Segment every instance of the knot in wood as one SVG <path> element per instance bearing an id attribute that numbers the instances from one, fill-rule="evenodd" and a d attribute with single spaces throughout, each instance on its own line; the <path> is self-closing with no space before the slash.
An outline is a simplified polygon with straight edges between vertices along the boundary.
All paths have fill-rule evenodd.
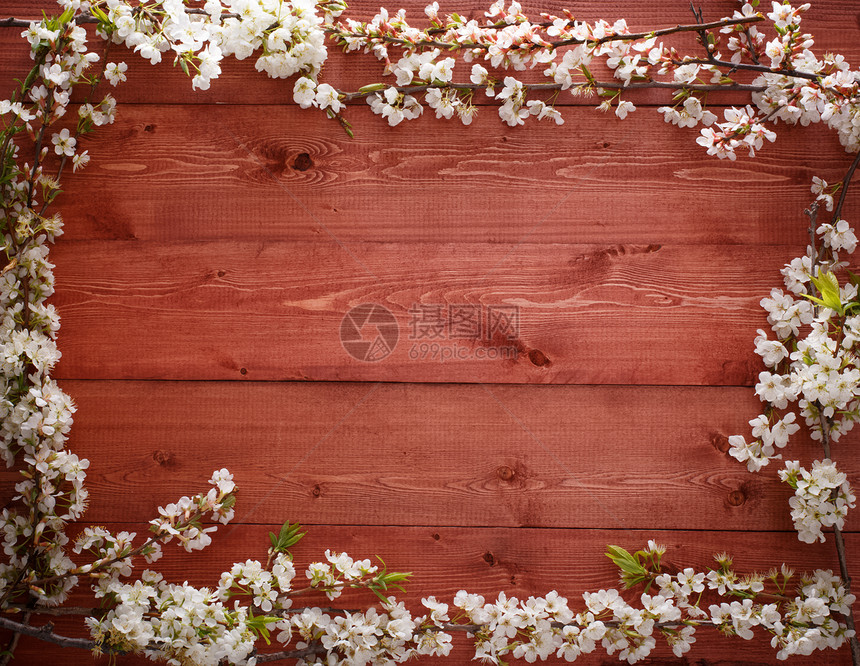
<path id="1" fill-rule="evenodd" d="M 160 450 L 156 450 L 152 455 L 153 460 L 160 466 L 170 466 L 174 461 L 172 454 L 166 451 Z"/>
<path id="2" fill-rule="evenodd" d="M 299 153 L 296 157 L 293 163 L 292 168 L 298 171 L 305 171 L 309 169 L 315 165 L 313 161 L 308 153 Z"/>
<path id="3" fill-rule="evenodd" d="M 718 433 L 712 433 L 710 437 L 710 441 L 713 447 L 722 453 L 727 453 L 730 447 L 728 437 L 722 434 Z"/>
<path id="4" fill-rule="evenodd" d="M 514 470 L 508 466 L 500 466 L 497 470 L 497 474 L 500 479 L 504 481 L 510 481 L 514 478 L 515 474 Z"/>
<path id="5" fill-rule="evenodd" d="M 736 507 L 741 505 L 745 503 L 746 499 L 745 493 L 741 490 L 734 490 L 729 493 L 728 497 L 728 501 L 729 505 Z"/>
<path id="6" fill-rule="evenodd" d="M 551 362 L 546 356 L 543 352 L 537 349 L 533 349 L 528 353 L 528 357 L 532 364 L 538 367 L 548 366 Z"/>

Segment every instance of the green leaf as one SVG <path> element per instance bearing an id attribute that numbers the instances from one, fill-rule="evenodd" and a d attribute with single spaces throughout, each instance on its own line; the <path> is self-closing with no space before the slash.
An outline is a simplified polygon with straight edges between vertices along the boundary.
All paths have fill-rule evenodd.
<path id="1" fill-rule="evenodd" d="M 70 7 L 60 15 L 59 20 L 60 23 L 63 24 L 67 23 L 73 16 L 75 11 L 72 7 Z"/>
<path id="2" fill-rule="evenodd" d="M 374 587 L 369 588 L 384 604 L 388 604 L 388 598 L 382 594 L 379 590 Z"/>
<path id="3" fill-rule="evenodd" d="M 302 537 L 307 533 L 300 531 L 302 526 L 298 523 L 292 524 L 288 521 L 287 520 L 282 527 L 278 536 L 270 532 L 270 538 L 272 545 L 272 551 L 280 553 L 286 553 L 292 560 L 292 557 L 288 549 L 300 541 Z"/>
<path id="4" fill-rule="evenodd" d="M 109 21 L 108 15 L 101 9 L 97 6 L 91 6 L 90 10 L 91 14 L 97 18 L 102 22 L 108 23 Z"/>
<path id="5" fill-rule="evenodd" d="M 642 564 L 638 555 L 633 555 L 624 549 L 618 546 L 608 545 L 606 555 L 622 572 L 621 579 L 624 583 L 625 587 L 629 588 L 639 583 L 649 580 L 649 572 Z"/>
<path id="6" fill-rule="evenodd" d="M 365 85 L 357 91 L 362 94 L 366 94 L 371 92 L 380 91 L 385 89 L 390 86 L 384 83 L 377 83 L 373 84 Z"/>
<path id="7" fill-rule="evenodd" d="M 809 295 L 802 295 L 809 300 L 821 305 L 827 307 L 827 305 L 825 301 L 820 298 Z"/>
<path id="8" fill-rule="evenodd" d="M 810 276 L 810 280 L 817 289 L 821 295 L 821 299 L 810 295 L 803 295 L 813 302 L 820 304 L 837 312 L 841 315 L 844 315 L 844 307 L 842 303 L 838 279 L 832 272 L 825 272 L 816 277 Z"/>
<path id="9" fill-rule="evenodd" d="M 258 634 L 265 641 L 267 645 L 272 644 L 269 638 L 270 634 L 268 624 L 272 624 L 277 622 L 282 618 L 271 616 L 253 616 L 253 613 L 249 611 L 249 616 L 246 620 L 246 626 L 250 629 Z"/>

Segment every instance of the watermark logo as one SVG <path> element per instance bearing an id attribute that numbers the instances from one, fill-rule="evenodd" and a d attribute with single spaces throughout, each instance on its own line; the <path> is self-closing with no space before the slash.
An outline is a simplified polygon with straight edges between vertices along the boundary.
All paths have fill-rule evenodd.
<path id="1" fill-rule="evenodd" d="M 496 305 L 412 303 L 407 310 L 409 317 L 404 336 L 411 344 L 406 352 L 409 360 L 451 361 L 456 360 L 517 360 L 519 355 L 520 313 L 518 306 Z M 380 361 L 392 354 L 400 336 L 398 321 L 388 309 L 379 304 L 367 303 L 352 308 L 344 317 L 341 324 L 340 337 L 342 345 L 349 354 L 358 360 L 372 362 Z"/>
<path id="2" fill-rule="evenodd" d="M 345 351 L 353 357 L 361 361 L 374 362 L 383 360 L 392 353 L 399 339 L 399 329 L 397 321 L 393 314 L 382 305 L 371 303 L 365 303 L 357 306 L 348 311 L 341 322 L 340 333 L 340 340 Z"/>
<path id="3" fill-rule="evenodd" d="M 413 303 L 408 310 L 410 317 L 408 339 L 413 341 L 458 340 L 484 341 L 491 343 L 501 343 L 515 340 L 519 337 L 520 319 L 519 307 L 504 305 L 486 306 L 470 304 L 425 304 Z"/>

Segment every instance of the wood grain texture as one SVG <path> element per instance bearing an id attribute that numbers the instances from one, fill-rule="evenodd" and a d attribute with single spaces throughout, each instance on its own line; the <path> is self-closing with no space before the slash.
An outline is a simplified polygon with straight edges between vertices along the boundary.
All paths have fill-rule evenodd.
<path id="1" fill-rule="evenodd" d="M 349 110 L 357 138 L 351 140 L 327 118 L 292 107 L 267 107 L 262 117 L 255 108 L 121 105 L 116 123 L 81 144 L 93 158 L 85 172 L 65 175 L 64 193 L 56 202 L 66 221 L 68 239 L 213 240 L 313 240 L 470 243 L 492 243 L 512 247 L 517 243 L 797 244 L 801 252 L 807 240 L 803 208 L 808 205 L 813 174 L 832 182 L 841 179 L 850 159 L 825 127 L 780 128 L 779 138 L 752 160 L 742 157 L 735 163 L 717 161 L 695 144 L 696 132 L 667 125 L 655 111 L 644 110 L 628 123 L 587 109 L 567 109 L 568 122 L 561 127 L 538 122 L 527 128 L 507 128 L 489 108 L 469 127 L 435 120 L 431 115 L 391 129 L 365 107 Z M 858 210 L 850 196 L 844 213 L 849 219 Z"/>
<path id="2" fill-rule="evenodd" d="M 669 547 L 668 564 L 708 567 L 715 553 L 731 550 L 738 571 L 765 570 L 776 563 L 775 556 L 800 572 L 816 568 L 836 567 L 831 544 L 800 545 L 793 533 L 698 532 L 655 532 L 603 530 L 495 529 L 311 525 L 306 538 L 293 550 L 299 572 L 311 561 L 322 559 L 325 548 L 348 552 L 355 557 L 381 556 L 392 570 L 415 572 L 403 598 L 412 610 L 420 609 L 420 598 L 433 594 L 446 601 L 460 588 L 494 598 L 500 590 L 522 599 L 555 589 L 568 598 L 571 606 L 581 607 L 581 592 L 618 586 L 616 572 L 603 554 L 607 542 L 631 549 L 642 547 L 650 537 Z M 200 553 L 186 554 L 168 547 L 157 568 L 170 581 L 212 586 L 233 561 L 265 557 L 267 534 L 275 525 L 224 527 L 214 535 L 213 545 Z M 710 666 L 747 666 L 782 663 L 775 660 L 768 640 L 760 638 L 751 642 L 727 639 L 701 629 L 687 661 L 675 659 L 667 648 L 659 647 L 645 665 L 689 663 Z M 19 664 L 46 664 L 55 651 L 45 651 L 42 646 L 22 639 Z M 794 658 L 791 664 L 847 664 L 845 651 Z M 460 648 L 447 660 L 422 660 L 419 664 L 467 664 L 471 655 L 462 636 L 456 641 Z M 618 663 L 616 659 L 599 652 L 575 662 L 589 665 Z M 87 654 L 60 652 L 63 664 L 93 664 Z M 368 601 L 358 593 L 338 599 L 347 608 L 355 608 Z M 56 629 L 80 633 L 80 620 L 60 621 Z M 847 547 L 855 552 L 860 546 L 860 534 L 847 534 Z M 121 656 L 117 666 L 138 666 L 147 662 Z M 331 605 L 323 598 L 307 597 L 310 604 Z M 857 558 L 850 564 L 854 575 L 860 574 Z M 132 526 L 108 524 L 110 530 Z M 75 600 L 84 604 L 84 596 Z"/>
<path id="3" fill-rule="evenodd" d="M 64 321 L 60 342 L 64 356 L 56 372 L 62 378 L 145 379 L 324 380 L 694 385 L 751 385 L 762 368 L 752 344 L 756 329 L 767 323 L 758 302 L 770 289 L 779 268 L 795 252 L 786 247 L 520 245 L 513 250 L 505 245 L 351 243 L 341 247 L 330 241 L 280 243 L 259 238 L 253 242 L 63 242 L 54 250 L 58 290 L 54 300 Z M 409 314 L 414 305 L 472 304 L 489 317 L 490 308 L 519 307 L 519 326 L 507 335 L 498 330 L 488 339 L 434 339 L 412 324 L 425 315 Z M 339 339 L 343 317 L 353 306 L 381 303 L 397 318 L 401 335 L 391 355 L 376 363 L 359 360 L 346 353 Z M 362 335 L 369 341 L 377 330 L 368 325 Z"/>
<path id="4" fill-rule="evenodd" d="M 777 480 L 778 462 L 754 476 L 728 455 L 728 435 L 749 433 L 748 420 L 759 413 L 759 401 L 745 388 L 696 388 L 387 384 L 152 382 L 67 382 L 62 386 L 79 404 L 70 445 L 77 454 L 89 459 L 90 521 L 97 523 L 125 520 L 145 522 L 157 514 L 157 508 L 185 494 L 202 491 L 213 469 L 230 468 L 240 488 L 237 522 L 277 522 L 289 506 L 290 517 L 313 523 L 388 525 L 550 527 L 586 528 L 791 530 L 787 504 L 792 491 Z M 799 435 L 783 455 L 807 463 L 821 458 L 819 446 Z M 853 482 L 860 481 L 860 469 L 841 443 L 835 454 Z M 0 472 L 0 487 L 12 488 L 16 473 Z"/>
<path id="5" fill-rule="evenodd" d="M 292 81 L 270 81 L 247 62 L 225 64 L 223 77 L 203 94 L 167 62 L 155 68 L 118 48 L 110 59 L 129 61 L 130 83 L 116 90 L 120 104 L 117 122 L 83 144 L 93 157 L 86 172 L 67 175 L 58 205 L 68 225 L 55 251 L 63 359 L 56 373 L 79 406 L 71 442 L 73 452 L 91 459 L 89 522 L 142 532 L 157 506 L 204 488 L 212 469 L 230 467 L 240 485 L 236 524 L 219 530 L 213 548 L 189 556 L 170 548 L 158 567 L 172 580 L 210 586 L 233 561 L 264 557 L 268 532 L 288 518 L 312 525 L 295 556 L 303 564 L 331 548 L 362 557 L 382 556 L 391 568 L 416 573 L 405 598 L 414 609 L 429 593 L 448 598 L 461 587 L 493 596 L 500 590 L 523 597 L 555 588 L 576 601 L 584 591 L 617 586 L 616 574 L 602 553 L 610 542 L 635 549 L 653 537 L 671 547 L 670 561 L 704 567 L 716 551 L 730 550 L 740 569 L 766 569 L 783 560 L 799 569 L 838 567 L 832 542 L 808 546 L 797 541 L 774 467 L 752 476 L 727 455 L 727 435 L 743 434 L 761 406 L 749 388 L 762 368 L 751 341 L 765 322 L 758 300 L 781 282 L 778 268 L 804 250 L 811 176 L 840 180 L 849 160 L 827 128 L 787 128 L 754 159 L 730 164 L 707 158 L 694 143 L 696 133 L 667 126 L 653 108 L 643 108 L 624 123 L 595 113 L 592 101 L 563 96 L 565 124 L 508 129 L 486 105 L 470 128 L 425 117 L 392 129 L 358 102 L 347 111 L 357 135 L 352 141 L 321 114 L 297 109 L 291 100 Z M 409 306 L 415 303 L 521 307 L 516 361 L 409 359 Z M 402 336 L 393 355 L 375 364 L 354 360 L 343 350 L 337 333 L 348 309 L 369 301 L 383 304 L 397 316 Z M 860 0 L 816 2 L 803 25 L 817 36 L 816 48 L 841 52 L 855 67 L 860 58 L 856 27 Z M 687 661 L 662 648 L 646 664 L 776 664 L 767 639 L 741 643 L 702 632 Z M 687 6 L 674 0 L 572 3 L 581 19 L 627 17 L 633 29 L 690 21 Z M 380 80 L 381 66 L 370 57 L 332 53 L 323 78 L 349 88 Z M 0 97 L 29 62 L 17 30 L 0 29 Z M 93 664 L 89 655 L 56 651 L 24 638 L 14 664 Z M 852 432 L 833 453 L 856 486 L 860 473 Z M 0 15 L 37 16 L 49 0 L 3 0 Z M 860 535 L 850 518 L 846 536 L 851 574 L 860 577 Z M 821 457 L 816 445 L 802 438 L 785 456 L 807 462 Z M 846 664 L 845 651 L 793 660 L 798 664 Z M 706 19 L 732 13 L 735 1 L 705 2 Z M 508 341 L 497 339 L 459 342 L 468 354 Z M 665 103 L 663 92 L 630 97 L 641 107 Z M 1 471 L 0 498 L 8 502 L 16 475 Z M 446 9 L 479 16 L 485 3 L 470 1 Z M 350 14 L 367 19 L 380 4 L 362 0 Z M 468 664 L 469 651 L 460 647 L 451 659 L 418 662 Z M 57 631 L 81 634 L 80 623 L 63 620 Z M 557 12 L 559 5 L 542 0 L 525 8 Z M 411 16 L 421 15 L 425 0 L 404 4 Z M 584 664 L 618 663 L 604 655 L 578 660 Z M 735 105 L 741 98 L 723 95 L 710 101 Z M 151 663 L 122 656 L 117 666 Z M 859 208 L 850 201 L 844 216 L 853 220 Z"/>

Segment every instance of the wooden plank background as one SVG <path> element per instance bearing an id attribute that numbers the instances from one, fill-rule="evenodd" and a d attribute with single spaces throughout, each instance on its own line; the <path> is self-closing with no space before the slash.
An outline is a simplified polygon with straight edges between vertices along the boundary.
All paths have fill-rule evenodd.
<path id="1" fill-rule="evenodd" d="M 826 128 L 787 128 L 754 159 L 730 164 L 709 158 L 694 143 L 696 132 L 667 126 L 655 109 L 669 98 L 655 91 L 632 97 L 642 108 L 623 122 L 594 111 L 592 101 L 563 96 L 565 126 L 536 123 L 512 130 L 501 123 L 493 106 L 483 107 L 470 128 L 426 116 L 392 129 L 360 103 L 347 110 L 357 136 L 353 141 L 323 116 L 291 104 L 292 81 L 269 81 L 246 62 L 228 62 L 209 92 L 192 94 L 190 82 L 168 64 L 152 67 L 128 53 L 129 83 L 115 91 L 120 106 L 116 123 L 83 143 L 93 161 L 83 173 L 68 176 L 57 204 L 67 224 L 55 251 L 63 358 L 55 373 L 79 407 L 70 445 L 91 460 L 89 522 L 140 531 L 159 505 L 203 488 L 213 468 L 229 467 L 241 488 L 236 518 L 204 553 L 186 555 L 169 548 L 159 567 L 173 580 L 211 586 L 233 561 L 264 556 L 268 532 L 288 518 L 311 527 L 296 553 L 299 564 L 321 557 L 325 548 L 344 549 L 358 557 L 382 556 L 393 569 L 415 572 L 405 598 L 414 607 L 428 594 L 446 597 L 463 587 L 492 596 L 500 590 L 523 597 L 556 589 L 575 602 L 583 591 L 617 585 L 615 571 L 601 553 L 609 542 L 636 549 L 653 537 L 670 546 L 670 561 L 704 567 L 716 551 L 730 550 L 741 569 L 766 569 L 780 559 L 800 569 L 838 567 L 833 545 L 798 543 L 788 515 L 788 492 L 771 469 L 753 476 L 727 455 L 727 436 L 746 432 L 760 405 L 750 388 L 761 368 L 751 340 L 766 321 L 757 301 L 780 282 L 779 267 L 803 251 L 811 176 L 839 181 L 850 160 Z M 477 360 L 475 350 L 494 341 L 466 344 L 466 360 L 410 359 L 409 308 L 413 303 L 519 307 L 518 359 Z M 343 314 L 360 303 L 383 303 L 400 323 L 401 339 L 392 356 L 376 363 L 359 362 L 343 352 L 338 335 Z M 815 3 L 805 22 L 821 49 L 841 52 L 855 66 L 860 60 L 857 0 Z M 644 663 L 776 664 L 768 641 L 727 640 L 701 631 L 688 660 L 677 660 L 662 646 Z M 689 22 L 689 10 L 681 1 L 614 1 L 570 4 L 580 19 L 627 17 L 633 29 Z M 381 68 L 373 58 L 331 51 L 326 79 L 347 89 L 380 80 Z M 0 90 L 7 91 L 29 61 L 18 30 L 0 29 Z M 23 638 L 16 664 L 91 663 L 88 655 L 51 652 Z M 856 431 L 836 445 L 834 455 L 856 484 L 860 480 Z M 53 7 L 48 0 L 4 0 L 0 14 L 31 18 Z M 860 575 L 860 537 L 854 520 L 846 533 L 853 575 Z M 794 664 L 842 664 L 849 658 L 845 651 L 795 659 Z M 822 457 L 813 442 L 801 439 L 788 453 L 806 462 Z M 708 20 L 730 14 L 736 3 L 719 0 L 703 4 Z M 471 0 L 441 9 L 479 16 L 485 5 Z M 377 5 L 356 1 L 349 15 L 368 19 Z M 80 621 L 62 620 L 57 630 L 80 635 Z M 470 653 L 461 646 L 447 663 L 467 663 Z M 560 6 L 538 1 L 526 11 L 558 11 Z M 598 653 L 577 663 L 617 663 Z M 409 15 L 420 16 L 424 2 L 408 2 Z M 844 211 L 850 220 L 858 210 L 855 196 Z M 15 475 L 2 472 L 2 485 L 11 488 Z M 120 656 L 120 666 L 147 662 Z"/>

